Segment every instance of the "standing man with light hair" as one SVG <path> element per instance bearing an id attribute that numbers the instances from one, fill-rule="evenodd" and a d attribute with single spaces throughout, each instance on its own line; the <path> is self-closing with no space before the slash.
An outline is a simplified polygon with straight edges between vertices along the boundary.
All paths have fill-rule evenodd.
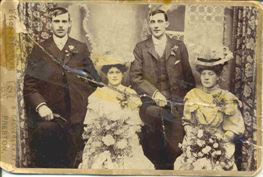
<path id="1" fill-rule="evenodd" d="M 33 167 L 68 168 L 78 167 L 75 161 L 77 153 L 83 149 L 83 143 L 81 137 L 83 126 L 83 121 L 85 116 L 87 104 L 87 97 L 97 88 L 89 83 L 85 82 L 72 73 L 66 71 L 63 66 L 67 66 L 76 70 L 83 71 L 89 74 L 92 79 L 99 81 L 99 77 L 90 58 L 90 54 L 85 44 L 70 37 L 69 36 L 71 25 L 70 15 L 66 8 L 58 7 L 51 10 L 51 25 L 53 34 L 50 38 L 38 45 L 34 46 L 31 53 L 28 57 L 28 61 L 24 81 L 24 96 L 27 115 L 29 122 L 30 146 L 32 153 Z"/>
<path id="2" fill-rule="evenodd" d="M 152 162 L 155 166 L 156 169 L 173 169 L 174 160 L 182 153 L 178 145 L 183 140 L 184 132 L 181 121 L 183 110 L 183 99 L 188 91 L 195 87 L 195 82 L 188 59 L 188 53 L 184 43 L 180 41 L 169 38 L 166 34 L 166 29 L 169 25 L 167 13 L 159 9 L 150 12 L 148 21 L 151 32 L 151 37 L 137 44 L 134 50 L 134 54 L 135 60 L 131 63 L 130 76 L 132 85 L 139 95 L 145 95 L 142 99 L 143 104 L 140 108 L 140 116 L 145 125 L 142 131 L 142 137 L 141 141 L 145 154 Z"/>

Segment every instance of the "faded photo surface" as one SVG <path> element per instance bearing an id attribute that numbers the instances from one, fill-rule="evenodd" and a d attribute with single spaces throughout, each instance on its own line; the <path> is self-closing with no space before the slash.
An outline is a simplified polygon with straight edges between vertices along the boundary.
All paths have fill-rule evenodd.
<path id="1" fill-rule="evenodd" d="M 15 47 L 18 55 L 16 61 L 16 93 L 17 101 L 16 168 L 64 168 L 86 170 L 96 169 L 131 170 L 173 170 L 182 174 L 186 171 L 246 171 L 256 171 L 259 167 L 258 148 L 261 148 L 258 139 L 258 118 L 259 113 L 257 100 L 258 68 L 260 58 L 257 55 L 260 8 L 251 5 L 211 4 L 197 3 L 189 4 L 172 3 L 166 4 L 151 3 L 89 2 L 71 2 L 20 2 L 17 6 L 19 21 L 19 30 Z"/>

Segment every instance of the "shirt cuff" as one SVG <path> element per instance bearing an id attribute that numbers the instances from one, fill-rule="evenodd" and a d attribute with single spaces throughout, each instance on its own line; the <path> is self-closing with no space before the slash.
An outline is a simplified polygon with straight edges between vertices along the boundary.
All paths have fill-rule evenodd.
<path id="1" fill-rule="evenodd" d="M 158 91 L 159 90 L 155 90 L 152 96 L 152 99 L 154 99 L 156 94 Z"/>
<path id="2" fill-rule="evenodd" d="M 37 106 L 35 110 L 37 112 L 38 112 L 40 107 L 44 105 L 47 105 L 45 104 L 47 103 L 43 102 L 38 105 Z"/>

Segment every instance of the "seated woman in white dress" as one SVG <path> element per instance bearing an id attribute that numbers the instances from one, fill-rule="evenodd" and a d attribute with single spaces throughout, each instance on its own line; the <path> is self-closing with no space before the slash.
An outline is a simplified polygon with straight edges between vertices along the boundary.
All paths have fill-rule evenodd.
<path id="1" fill-rule="evenodd" d="M 123 86 L 121 83 L 123 78 L 123 74 L 127 68 L 123 65 L 119 63 L 103 65 L 101 71 L 106 74 L 108 81 L 108 86 L 106 87 L 98 88 L 88 99 L 88 104 L 86 116 L 84 122 L 84 130 L 83 137 L 86 141 L 85 146 L 83 151 L 82 162 L 79 167 L 82 169 L 154 169 L 154 167 L 150 161 L 144 156 L 142 148 L 139 142 L 138 134 L 141 130 L 142 123 L 139 116 L 138 108 L 141 104 L 141 101 L 135 91 L 128 87 Z"/>
<path id="2" fill-rule="evenodd" d="M 222 51 L 212 50 L 209 48 L 204 52 L 202 58 L 197 58 L 197 63 L 196 68 L 200 75 L 202 88 L 195 88 L 188 92 L 184 99 L 185 103 L 184 108 L 184 112 L 183 123 L 186 135 L 181 146 L 183 153 L 180 157 L 178 157 L 174 164 L 174 170 L 237 170 L 234 158 L 235 146 L 233 142 L 234 138 L 243 134 L 244 132 L 244 123 L 243 118 L 239 109 L 242 105 L 238 98 L 227 90 L 223 90 L 219 86 L 220 75 L 226 62 L 234 57 L 227 47 L 223 47 Z"/>

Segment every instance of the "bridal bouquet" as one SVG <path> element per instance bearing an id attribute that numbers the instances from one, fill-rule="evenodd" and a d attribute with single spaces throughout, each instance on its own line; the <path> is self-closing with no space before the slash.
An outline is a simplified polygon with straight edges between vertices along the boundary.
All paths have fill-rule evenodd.
<path id="1" fill-rule="evenodd" d="M 123 119 L 112 120 L 105 117 L 99 117 L 86 127 L 85 132 L 83 135 L 83 139 L 89 139 L 86 143 L 86 149 L 84 149 L 89 155 L 89 161 L 91 165 L 90 168 L 116 168 L 120 166 L 123 161 L 123 158 L 132 156 L 132 148 L 131 146 L 134 140 L 134 137 L 137 137 L 136 134 L 140 129 L 140 125 L 134 125 L 130 124 L 130 117 L 124 115 Z"/>
<path id="2" fill-rule="evenodd" d="M 224 140 L 224 136 L 223 132 L 217 129 L 204 126 L 200 126 L 196 127 L 193 127 L 191 132 L 185 138 L 182 144 L 179 145 L 183 152 L 183 162 L 187 165 L 189 169 L 196 170 L 209 170 L 216 169 L 221 170 L 228 170 L 232 168 L 234 163 L 233 158 L 228 158 L 226 155 L 226 143 Z"/>

